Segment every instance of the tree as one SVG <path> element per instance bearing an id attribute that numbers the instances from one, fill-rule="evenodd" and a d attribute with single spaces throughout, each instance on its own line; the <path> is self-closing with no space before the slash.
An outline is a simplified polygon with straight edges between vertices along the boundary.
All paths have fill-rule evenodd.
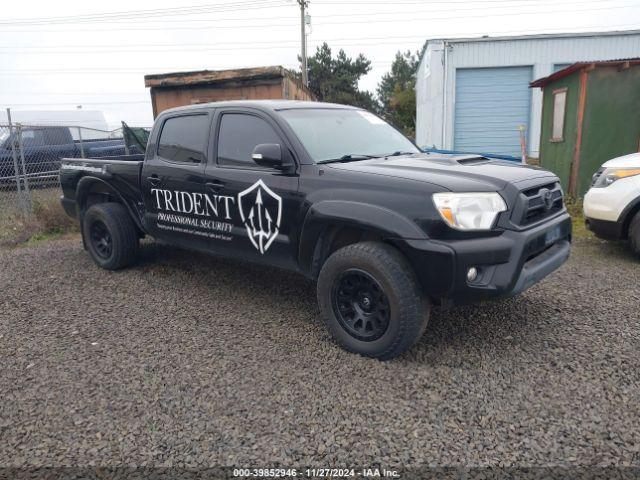
<path id="1" fill-rule="evenodd" d="M 404 132 L 409 137 L 415 137 L 415 114 L 416 110 L 415 77 L 420 59 L 420 53 L 414 54 L 409 51 L 404 53 L 397 52 L 390 71 L 382 77 L 377 89 L 381 112 L 385 119 Z"/>
<path id="2" fill-rule="evenodd" d="M 319 101 L 331 102 L 356 106 L 370 110 L 378 111 L 378 105 L 372 92 L 358 90 L 358 81 L 371 70 L 371 62 L 362 53 L 354 60 L 346 55 L 345 50 L 340 50 L 334 59 L 330 46 L 325 42 L 318 48 L 313 56 L 308 58 L 309 80 L 309 87 Z"/>

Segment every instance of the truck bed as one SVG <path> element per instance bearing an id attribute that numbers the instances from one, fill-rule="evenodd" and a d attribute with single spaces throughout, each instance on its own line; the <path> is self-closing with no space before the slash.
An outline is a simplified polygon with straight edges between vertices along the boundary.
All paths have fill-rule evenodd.
<path id="1" fill-rule="evenodd" d="M 68 201 L 75 202 L 78 185 L 83 178 L 89 176 L 101 180 L 108 185 L 128 202 L 135 205 L 142 203 L 140 182 L 144 156 L 139 154 L 125 155 L 95 158 L 62 158 L 60 168 L 60 183 L 65 197 Z"/>

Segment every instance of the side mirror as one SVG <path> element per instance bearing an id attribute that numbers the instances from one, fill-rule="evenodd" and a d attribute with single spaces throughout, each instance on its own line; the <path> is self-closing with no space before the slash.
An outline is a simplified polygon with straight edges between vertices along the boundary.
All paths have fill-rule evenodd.
<path id="1" fill-rule="evenodd" d="M 256 164 L 265 167 L 278 169 L 282 169 L 284 166 L 282 151 L 280 144 L 258 144 L 254 149 L 252 153 L 252 158 Z"/>

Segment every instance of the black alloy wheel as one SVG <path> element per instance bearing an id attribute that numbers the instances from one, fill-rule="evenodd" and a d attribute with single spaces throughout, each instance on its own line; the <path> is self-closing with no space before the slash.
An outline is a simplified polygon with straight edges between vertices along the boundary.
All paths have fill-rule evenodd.
<path id="1" fill-rule="evenodd" d="M 107 259 L 111 257 L 113 250 L 113 240 L 111 235 L 105 224 L 102 221 L 96 220 L 91 224 L 90 231 L 90 240 L 97 255 L 104 259 Z"/>
<path id="2" fill-rule="evenodd" d="M 335 251 L 324 261 L 318 277 L 317 292 L 321 316 L 330 332 L 339 345 L 349 351 L 382 360 L 389 360 L 403 353 L 419 340 L 428 322 L 430 307 L 429 299 L 424 296 L 411 265 L 401 252 L 391 245 L 380 242 L 365 241 L 345 246 Z"/>
<path id="3" fill-rule="evenodd" d="M 107 270 L 116 270 L 132 264 L 137 255 L 139 244 L 139 233 L 130 214 L 124 205 L 113 202 L 105 202 L 90 206 L 82 217 L 81 226 L 85 246 L 96 264 Z"/>
<path id="4" fill-rule="evenodd" d="M 347 333 L 358 340 L 370 342 L 378 339 L 384 335 L 388 328 L 390 320 L 390 310 L 389 299 L 376 279 L 368 273 L 356 268 L 347 270 L 335 280 L 332 290 L 332 303 L 335 315 L 338 321 Z"/>

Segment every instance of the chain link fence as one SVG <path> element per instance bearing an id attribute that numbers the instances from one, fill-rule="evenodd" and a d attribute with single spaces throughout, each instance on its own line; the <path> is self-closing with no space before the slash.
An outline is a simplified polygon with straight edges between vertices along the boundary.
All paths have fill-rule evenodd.
<path id="1" fill-rule="evenodd" d="M 60 195 L 59 174 L 60 162 L 62 158 L 91 158 L 143 153 L 146 146 L 148 131 L 138 128 L 130 128 L 125 123 L 121 129 L 108 131 L 76 126 L 43 125 L 0 123 L 0 230 L 10 228 L 12 224 L 33 214 L 34 208 L 38 203 L 56 201 Z"/>

